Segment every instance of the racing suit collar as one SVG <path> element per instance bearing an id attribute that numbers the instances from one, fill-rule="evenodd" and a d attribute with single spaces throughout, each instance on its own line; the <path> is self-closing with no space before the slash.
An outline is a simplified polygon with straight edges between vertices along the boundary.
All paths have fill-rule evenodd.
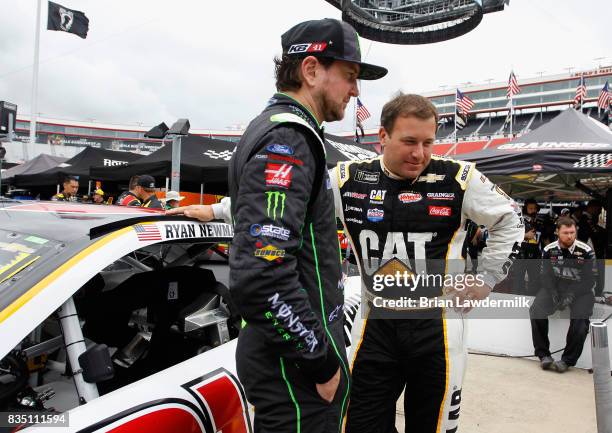
<path id="1" fill-rule="evenodd" d="M 429 167 L 429 165 L 423 169 L 423 171 L 417 176 L 413 179 L 406 179 L 394 173 L 388 169 L 384 162 L 384 157 L 382 154 L 379 158 L 381 168 L 384 174 L 385 175 L 391 179 L 396 180 L 403 181 L 407 181 L 411 183 L 411 184 L 415 183 L 420 176 L 426 173 Z"/>
<path id="2" fill-rule="evenodd" d="M 312 112 L 301 103 L 297 100 L 289 95 L 282 92 L 278 92 L 270 99 L 268 103 L 268 107 L 279 104 L 284 105 L 290 105 L 299 109 L 299 111 L 295 114 L 297 114 L 313 126 L 313 129 L 323 131 L 323 127 L 318 122 L 316 118 Z"/>
<path id="3" fill-rule="evenodd" d="M 569 248 L 567 248 L 563 246 L 558 242 L 557 243 L 560 249 L 566 249 L 571 253 L 569 254 L 573 254 L 576 247 L 577 239 L 578 238 L 576 238 L 573 243 Z"/>

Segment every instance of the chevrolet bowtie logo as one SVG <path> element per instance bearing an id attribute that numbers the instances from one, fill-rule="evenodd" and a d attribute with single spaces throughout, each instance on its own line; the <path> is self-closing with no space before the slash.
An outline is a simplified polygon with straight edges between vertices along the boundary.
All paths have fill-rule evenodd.
<path id="1" fill-rule="evenodd" d="M 445 175 L 441 175 L 430 173 L 425 176 L 419 176 L 418 180 L 417 181 L 419 182 L 434 183 L 438 181 L 441 181 L 445 179 Z"/>

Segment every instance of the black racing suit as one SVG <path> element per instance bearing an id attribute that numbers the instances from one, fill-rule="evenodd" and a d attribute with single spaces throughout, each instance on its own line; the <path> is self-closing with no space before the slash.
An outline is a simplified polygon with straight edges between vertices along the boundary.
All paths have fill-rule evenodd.
<path id="1" fill-rule="evenodd" d="M 138 197 L 133 193 L 129 191 L 124 191 L 117 199 L 116 203 L 114 204 L 121 206 L 125 206 L 140 207 L 142 203 Z"/>
<path id="2" fill-rule="evenodd" d="M 53 201 L 78 202 L 78 199 L 76 195 L 67 195 L 66 193 L 62 192 L 60 193 L 56 194 L 50 199 Z"/>
<path id="3" fill-rule="evenodd" d="M 570 324 L 567 335 L 566 345 L 561 359 L 569 366 L 575 365 L 581 354 L 589 328 L 589 318 L 592 314 L 594 301 L 593 289 L 595 284 L 594 273 L 595 257 L 592 249 L 586 243 L 576 240 L 570 248 L 561 248 L 557 240 L 544 248 L 542 263 L 542 287 L 538 293 L 530 310 L 533 342 L 536 356 L 540 357 L 551 356 L 549 348 L 550 344 L 548 337 L 548 316 L 559 310 L 570 307 Z"/>
<path id="4" fill-rule="evenodd" d="M 233 300 L 246 323 L 239 336 L 236 357 L 238 377 L 245 387 L 247 398 L 255 407 L 255 432 L 339 432 L 348 403 L 349 375 L 343 333 L 343 294 L 339 250 L 334 211 L 334 201 L 326 168 L 322 130 L 311 115 L 297 102 L 283 94 L 276 94 L 262 113 L 251 122 L 240 141 L 230 163 L 230 192 L 235 233 L 230 252 L 230 288 Z M 330 405 L 318 395 L 315 384 L 329 381 L 340 368 L 341 381 L 333 401 Z"/>
<path id="5" fill-rule="evenodd" d="M 375 296 L 435 297 L 443 295 L 441 286 L 419 287 L 413 292 L 404 287 L 387 287 L 378 293 L 375 285 L 378 278 L 404 272 L 435 274 L 452 273 L 463 274 L 465 265 L 461 253 L 468 218 L 489 228 L 490 237 L 479 264 L 482 280 L 492 287 L 505 276 L 524 234 L 520 210 L 510 198 L 475 169 L 473 164 L 433 156 L 431 162 L 415 181 L 399 179 L 385 168 L 381 158 L 362 162 L 339 163 L 330 175 L 336 198 L 337 213 L 342 219 L 358 260 L 365 296 L 365 322 L 354 327 L 353 385 L 345 432 L 395 432 L 396 401 L 405 388 L 404 400 L 406 431 L 424 433 L 457 431 L 461 388 L 466 358 L 463 318 L 448 319 L 447 313 L 441 309 L 405 311 L 383 311 L 377 308 Z"/>
<path id="6" fill-rule="evenodd" d="M 160 200 L 159 200 L 155 194 L 153 194 L 150 196 L 145 200 L 141 203 L 140 207 L 144 208 L 157 209 L 164 209 L 164 207 Z"/>

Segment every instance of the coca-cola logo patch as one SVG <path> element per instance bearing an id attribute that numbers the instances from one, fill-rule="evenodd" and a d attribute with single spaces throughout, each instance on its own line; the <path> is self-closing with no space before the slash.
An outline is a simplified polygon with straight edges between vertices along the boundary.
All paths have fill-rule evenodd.
<path id="1" fill-rule="evenodd" d="M 445 206 L 429 206 L 428 208 L 428 212 L 430 216 L 450 217 L 452 215 L 452 211 L 451 207 Z"/>

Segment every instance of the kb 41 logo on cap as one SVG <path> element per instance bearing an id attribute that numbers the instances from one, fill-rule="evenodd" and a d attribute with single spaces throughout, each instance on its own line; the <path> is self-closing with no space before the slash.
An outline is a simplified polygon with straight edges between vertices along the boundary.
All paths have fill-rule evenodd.
<path id="1" fill-rule="evenodd" d="M 328 42 L 317 42 L 315 43 L 311 43 L 295 44 L 291 46 L 288 50 L 288 54 L 295 54 L 309 52 L 321 52 L 325 50 Z"/>

